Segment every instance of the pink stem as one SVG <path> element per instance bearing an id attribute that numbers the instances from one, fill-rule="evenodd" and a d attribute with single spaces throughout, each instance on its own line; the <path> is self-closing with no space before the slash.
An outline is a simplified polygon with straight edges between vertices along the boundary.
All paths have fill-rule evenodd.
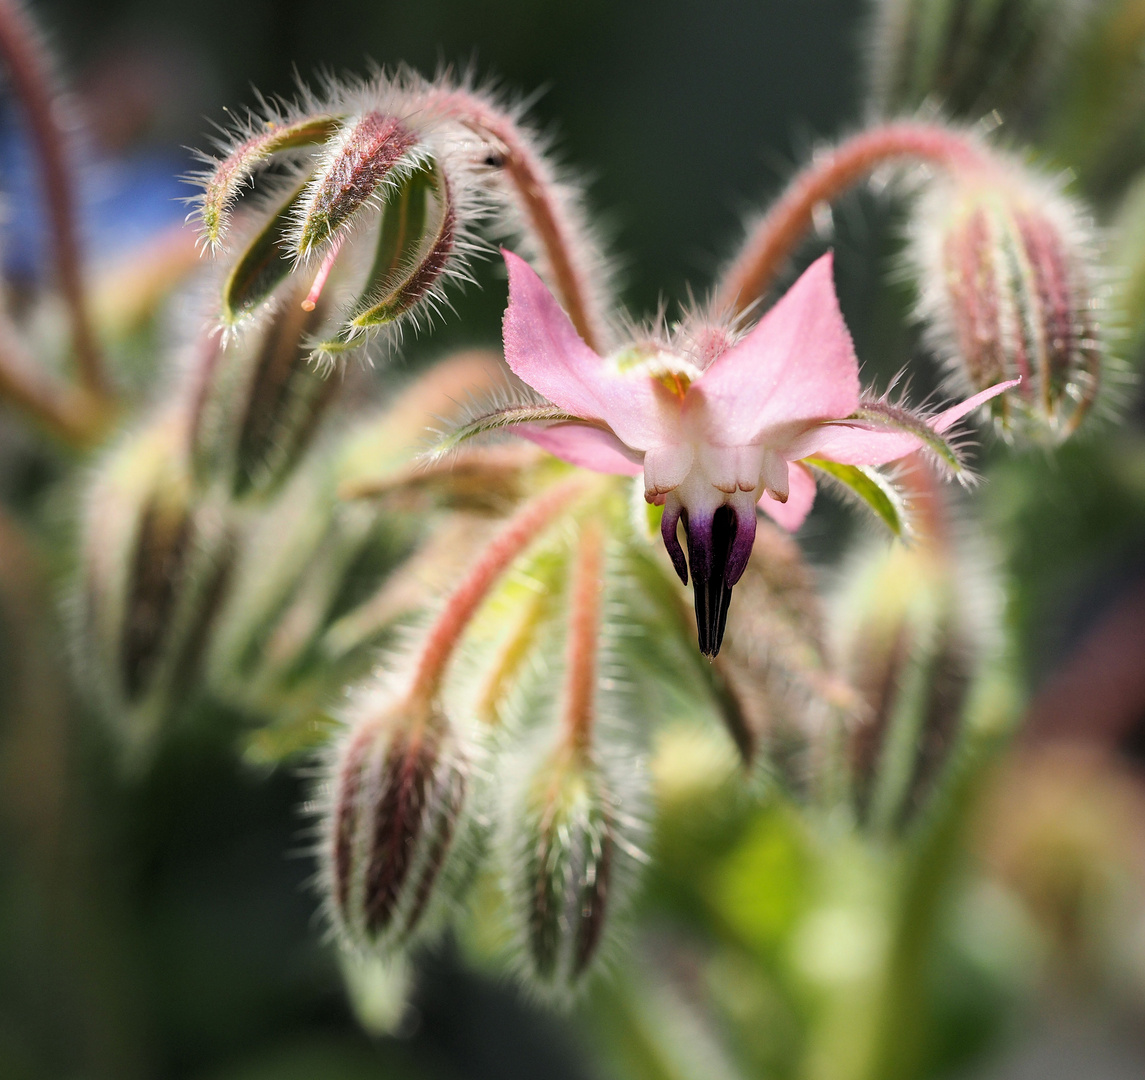
<path id="1" fill-rule="evenodd" d="M 90 319 L 84 286 L 76 224 L 74 194 L 65 151 L 66 135 L 61 129 L 46 61 L 37 43 L 37 32 L 18 0 L 0 0 L 0 55 L 6 64 L 12 85 L 28 116 L 30 136 L 39 159 L 49 220 L 54 237 L 54 252 L 60 287 L 70 314 L 73 344 L 82 381 L 92 392 L 103 393 L 106 389 L 101 358 Z"/>
<path id="2" fill-rule="evenodd" d="M 887 161 L 913 160 L 934 164 L 949 170 L 982 171 L 995 167 L 990 155 L 972 137 L 937 125 L 905 122 L 874 128 L 849 139 L 820 156 L 794 178 L 780 198 L 752 231 L 741 251 L 717 287 L 716 310 L 742 312 L 767 293 L 793 251 L 812 226 L 815 207 L 830 203 Z"/>
<path id="3" fill-rule="evenodd" d="M 587 522 L 581 535 L 572 587 L 568 642 L 566 691 L 563 726 L 571 746 L 583 752 L 591 745 L 595 714 L 596 666 L 603 582 L 604 538 L 600 526 L 594 522 Z"/>
<path id="4" fill-rule="evenodd" d="M 301 301 L 301 308 L 308 313 L 314 311 L 337 258 L 346 235 L 344 231 L 336 237 L 330 250 L 324 258 L 315 277 L 312 285 L 306 297 Z"/>
<path id="5" fill-rule="evenodd" d="M 555 284 L 570 319 L 587 344 L 599 352 L 606 336 L 604 314 L 597 310 L 590 282 L 590 271 L 580 256 L 575 234 L 576 227 L 560 204 L 549 166 L 532 148 L 513 119 L 476 96 L 460 89 L 433 95 L 432 106 L 470 129 L 497 142 L 504 151 L 504 168 L 517 191 L 532 229 L 542 245 Z"/>
<path id="6" fill-rule="evenodd" d="M 490 589 L 507 568 L 538 534 L 587 485 L 584 479 L 574 479 L 552 487 L 521 508 L 504 529 L 490 544 L 446 603 L 445 607 L 430 630 L 420 654 L 409 694 L 410 701 L 429 702 L 437 692 L 442 677 L 460 637 Z"/>

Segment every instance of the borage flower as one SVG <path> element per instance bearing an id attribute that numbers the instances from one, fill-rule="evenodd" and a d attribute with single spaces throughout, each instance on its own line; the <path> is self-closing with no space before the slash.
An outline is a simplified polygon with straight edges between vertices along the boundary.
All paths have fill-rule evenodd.
<path id="1" fill-rule="evenodd" d="M 505 359 L 514 373 L 552 406 L 507 408 L 473 423 L 458 436 L 507 427 L 566 461 L 599 472 L 644 477 L 646 500 L 663 508 L 661 534 L 674 567 L 685 585 L 691 572 L 701 652 L 714 657 L 721 645 L 732 589 L 744 571 L 754 543 L 757 506 L 790 531 L 797 530 L 811 509 L 817 484 L 808 462 L 838 476 L 840 468 L 878 466 L 926 447 L 955 471 L 962 469 L 957 451 L 942 435 L 967 413 L 1017 382 L 1002 382 L 929 419 L 899 406 L 861 399 L 857 358 L 834 292 L 830 254 L 817 260 L 774 307 L 739 341 L 717 327 L 691 337 L 708 345 L 684 355 L 665 344 L 636 344 L 604 359 L 587 346 L 536 273 L 520 257 L 505 251 L 511 294 L 504 320 Z M 686 536 L 687 558 L 677 532 L 682 522 Z"/>

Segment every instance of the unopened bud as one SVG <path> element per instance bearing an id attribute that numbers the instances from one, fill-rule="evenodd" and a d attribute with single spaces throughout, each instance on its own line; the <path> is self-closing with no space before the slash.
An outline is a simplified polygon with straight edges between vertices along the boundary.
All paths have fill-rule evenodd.
<path id="1" fill-rule="evenodd" d="M 870 55 L 870 80 L 873 103 L 882 115 L 891 116 L 917 109 L 928 101 L 936 103 L 949 117 L 975 119 L 998 108 L 1010 119 L 1023 114 L 1038 100 L 1057 69 L 1087 4 L 1082 0 L 964 0 L 946 5 L 928 0 L 879 0 L 875 7 Z"/>
<path id="2" fill-rule="evenodd" d="M 512 814 L 514 871 L 511 885 L 516 909 L 524 931 L 526 971 L 541 987 L 560 996 L 577 988 L 595 960 L 613 907 L 614 867 L 618 857 L 619 808 L 603 774 L 583 750 L 564 745 L 538 767 L 528 780 L 521 803 Z"/>
<path id="3" fill-rule="evenodd" d="M 167 415 L 128 439 L 107 458 L 89 494 L 84 524 L 80 633 L 80 652 L 100 692 L 104 710 L 125 728 L 128 737 L 144 743 L 197 677 L 207 635 L 229 586 L 234 547 L 226 522 L 219 512 L 195 504 L 183 449 L 183 426 L 176 417 Z"/>
<path id="4" fill-rule="evenodd" d="M 324 315 L 309 327 L 310 355 L 328 359 L 365 346 L 376 329 L 405 321 L 414 323 L 437 308 L 443 283 L 450 277 L 466 278 L 467 231 L 490 210 L 482 191 L 489 185 L 464 136 L 442 110 L 427 107 L 441 92 L 411 75 L 395 79 L 379 76 L 365 84 L 327 87 L 329 102 L 319 109 L 305 93 L 312 115 L 287 122 L 270 117 L 266 132 L 241 132 L 232 151 L 201 178 L 204 190 L 199 211 L 205 242 L 217 248 L 235 199 L 262 162 L 291 150 L 282 179 L 272 182 L 259 196 L 221 293 L 221 322 L 229 329 L 258 315 L 289 290 L 288 304 Z M 321 150 L 299 150 L 322 143 Z"/>
<path id="5" fill-rule="evenodd" d="M 1080 208 L 1051 185 L 1015 163 L 999 162 L 997 167 L 937 180 L 915 205 L 910 259 L 919 281 L 918 313 L 934 346 L 964 389 L 979 391 L 1004 380 L 1021 378 L 1021 385 L 994 399 L 989 408 L 1004 434 L 1023 433 L 1035 439 L 1063 440 L 1077 429 L 1098 396 L 1103 356 L 1095 287 L 1096 272 L 1088 222 Z"/>
<path id="6" fill-rule="evenodd" d="M 989 633 L 991 596 L 965 564 L 956 564 L 945 549 L 922 543 L 910 548 L 898 545 L 866 551 L 853 563 L 834 620 L 840 670 L 858 693 L 860 704 L 848 735 L 848 757 L 856 815 L 863 824 L 878 829 L 900 829 L 924 807 L 959 737 L 968 691 Z"/>
<path id="7" fill-rule="evenodd" d="M 286 302 L 282 310 L 251 333 L 225 343 L 216 339 L 203 343 L 192 387 L 191 455 L 196 479 L 204 485 L 221 479 L 235 498 L 274 490 L 301 459 L 345 383 L 315 368 L 306 339 L 322 312 L 306 312 L 296 303 Z"/>
<path id="8" fill-rule="evenodd" d="M 345 734 L 334 760 L 324 852 L 329 908 L 336 928 L 352 945 L 385 949 L 407 945 L 415 933 L 434 921 L 425 917 L 454 879 L 464 822 L 469 769 L 467 757 L 447 718 L 433 705 L 428 712 L 404 702 L 358 722 Z"/>

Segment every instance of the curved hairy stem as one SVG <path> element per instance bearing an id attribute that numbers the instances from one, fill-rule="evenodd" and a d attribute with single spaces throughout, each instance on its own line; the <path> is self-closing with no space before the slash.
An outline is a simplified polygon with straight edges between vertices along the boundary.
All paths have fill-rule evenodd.
<path id="1" fill-rule="evenodd" d="M 69 312 L 73 344 L 81 378 L 87 388 L 98 395 L 106 391 L 102 359 L 92 325 L 83 279 L 76 223 L 75 196 L 67 161 L 66 136 L 60 124 L 47 63 L 37 41 L 37 32 L 18 0 L 0 0 L 0 53 L 13 89 L 27 113 L 29 135 L 42 171 L 44 198 L 52 234 L 56 269 L 60 288 Z"/>
<path id="2" fill-rule="evenodd" d="M 591 283 L 591 270 L 584 252 L 585 242 L 556 189 L 550 167 L 536 151 L 513 118 L 478 96 L 462 90 L 449 90 L 433 95 L 432 102 L 435 109 L 478 134 L 494 141 L 504 151 L 503 167 L 519 196 L 530 225 L 544 251 L 555 286 L 573 324 L 589 346 L 600 352 L 604 347 L 606 320 Z"/>
<path id="3" fill-rule="evenodd" d="M 569 502 L 584 491 L 587 482 L 582 479 L 575 479 L 553 486 L 523 506 L 488 546 L 450 597 L 430 630 L 419 654 L 408 700 L 428 702 L 436 693 L 446 668 L 465 629 L 492 587 L 511 564 L 552 520 L 566 508 Z"/>
<path id="4" fill-rule="evenodd" d="M 884 163 L 904 161 L 924 162 L 951 170 L 984 170 L 994 167 L 989 155 L 972 136 L 937 125 L 904 121 L 870 129 L 817 156 L 809 166 L 795 176 L 778 200 L 751 232 L 741 250 L 717 286 L 716 309 L 741 313 L 766 294 L 801 240 L 812 227 L 815 208 L 833 201 Z"/>
<path id="5" fill-rule="evenodd" d="M 565 697 L 562 726 L 570 746 L 585 752 L 591 745 L 595 715 L 595 693 L 597 682 L 597 652 L 602 600 L 604 560 L 604 534 L 598 522 L 588 521 L 583 527 L 577 551 L 571 590 L 571 606 L 568 635 Z"/>

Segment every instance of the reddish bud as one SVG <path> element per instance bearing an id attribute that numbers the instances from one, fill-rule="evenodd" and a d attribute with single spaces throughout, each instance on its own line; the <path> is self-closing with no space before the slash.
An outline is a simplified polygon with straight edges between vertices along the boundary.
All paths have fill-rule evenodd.
<path id="1" fill-rule="evenodd" d="M 1095 271 L 1087 221 L 1078 207 L 1040 179 L 1015 165 L 937 182 L 915 208 L 912 256 L 921 282 L 919 312 L 938 351 L 943 354 L 958 381 L 976 392 L 1003 380 L 1021 378 L 1021 385 L 994 400 L 990 407 L 1003 432 L 1022 431 L 1059 440 L 1069 436 L 1082 421 L 1097 397 L 1103 356 L 1094 290 Z"/>
<path id="2" fill-rule="evenodd" d="M 337 929 L 357 945 L 387 946 L 404 944 L 420 927 L 443 881 L 451 877 L 447 866 L 455 860 L 469 779 L 466 758 L 446 718 L 436 709 L 424 716 L 405 704 L 360 723 L 349 731 L 338 751 L 333 772 L 325 854 L 330 907 Z"/>

